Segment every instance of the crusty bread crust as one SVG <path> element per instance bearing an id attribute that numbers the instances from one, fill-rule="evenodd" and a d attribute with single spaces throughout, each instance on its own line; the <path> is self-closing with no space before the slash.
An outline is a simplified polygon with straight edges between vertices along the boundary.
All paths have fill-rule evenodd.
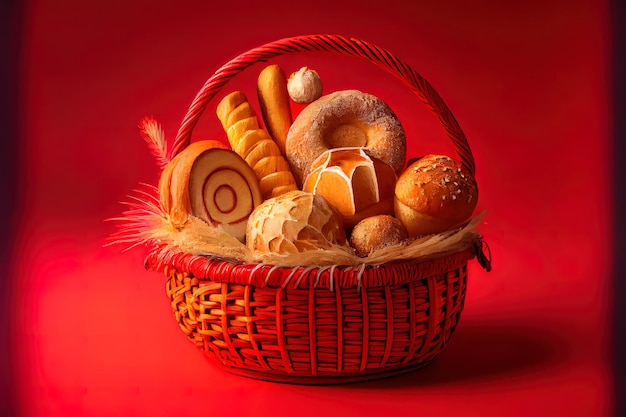
<path id="1" fill-rule="evenodd" d="M 428 155 L 415 162 L 399 176 L 395 189 L 395 214 L 403 223 L 411 236 L 435 233 L 439 233 L 461 224 L 469 219 L 475 209 L 478 197 L 478 189 L 474 178 L 463 167 L 460 163 L 442 155 Z"/>
<path id="2" fill-rule="evenodd" d="M 283 70 L 276 64 L 265 67 L 260 73 L 257 82 L 257 92 L 262 116 L 266 129 L 272 138 L 277 144 L 283 155 L 285 151 L 285 143 L 288 131 L 292 122 L 292 117 L 287 85 L 287 80 Z"/>
<path id="3" fill-rule="evenodd" d="M 361 257 L 366 257 L 376 250 L 381 249 L 387 246 L 399 244 L 408 238 L 408 234 L 404 226 L 400 220 L 389 215 L 376 215 L 364 219 L 357 224 L 353 229 L 350 238 L 350 244 L 354 249 L 356 254 Z"/>

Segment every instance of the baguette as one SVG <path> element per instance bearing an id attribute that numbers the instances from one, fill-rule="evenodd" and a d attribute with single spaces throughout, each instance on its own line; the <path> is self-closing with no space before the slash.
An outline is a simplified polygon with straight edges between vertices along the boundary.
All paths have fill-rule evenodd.
<path id="1" fill-rule="evenodd" d="M 266 128 L 272 138 L 278 145 L 283 155 L 285 155 L 285 145 L 287 134 L 292 122 L 292 118 L 289 95 L 287 88 L 287 80 L 284 72 L 278 65 L 274 64 L 264 68 L 259 75 L 257 83 L 257 92 L 261 110 L 262 117 Z"/>

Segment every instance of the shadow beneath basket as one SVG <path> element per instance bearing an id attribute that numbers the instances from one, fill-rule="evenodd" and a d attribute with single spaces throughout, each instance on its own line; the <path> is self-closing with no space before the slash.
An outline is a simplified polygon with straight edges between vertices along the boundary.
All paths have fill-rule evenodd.
<path id="1" fill-rule="evenodd" d="M 547 329 L 523 327 L 516 325 L 501 324 L 478 324 L 460 325 L 453 335 L 448 345 L 433 363 L 421 369 L 397 376 L 355 384 L 347 384 L 355 387 L 392 388 L 404 386 L 433 385 L 501 377 L 521 372 L 531 372 L 535 369 L 545 368 L 567 354 L 567 346 Z"/>

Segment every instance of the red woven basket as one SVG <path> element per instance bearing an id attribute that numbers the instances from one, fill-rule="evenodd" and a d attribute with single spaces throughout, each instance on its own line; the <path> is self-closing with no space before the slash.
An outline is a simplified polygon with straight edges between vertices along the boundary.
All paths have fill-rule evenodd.
<path id="1" fill-rule="evenodd" d="M 320 384 L 361 381 L 407 372 L 427 365 L 441 352 L 448 342 L 459 321 L 466 294 L 468 261 L 477 256 L 483 266 L 488 267 L 480 241 L 468 249 L 431 258 L 356 267 L 279 267 L 270 265 L 240 263 L 175 251 L 171 248 L 153 247 L 146 259 L 146 269 L 164 273 L 167 278 L 166 290 L 176 319 L 189 340 L 214 363 L 232 373 L 264 380 L 294 383 Z M 454 117 L 436 91 L 416 71 L 384 49 L 362 40 L 333 35 L 311 35 L 278 40 L 247 51 L 222 66 L 203 86 L 193 101 L 182 123 L 170 152 L 172 158 L 190 144 L 192 132 L 207 105 L 229 80 L 253 64 L 287 53 L 318 51 L 362 57 L 389 72 L 406 84 L 437 117 L 456 149 L 458 159 L 471 174 L 475 173 L 474 160 L 465 136 Z"/>

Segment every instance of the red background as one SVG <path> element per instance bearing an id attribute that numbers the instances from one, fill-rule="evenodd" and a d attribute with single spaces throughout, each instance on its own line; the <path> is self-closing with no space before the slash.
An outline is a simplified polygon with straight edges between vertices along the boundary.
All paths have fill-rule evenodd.
<path id="1" fill-rule="evenodd" d="M 611 226 L 610 7 L 606 1 L 418 1 L 214 2 L 116 1 L 36 0 L 23 3 L 22 44 L 20 169 L 16 177 L 20 194 L 12 270 L 11 303 L 16 400 L 20 416 L 121 415 L 175 416 L 224 414 L 289 416 L 404 415 L 455 416 L 527 415 L 610 416 L 613 397 L 610 355 L 611 303 Z M 278 38 L 309 33 L 334 33 L 361 38 L 384 47 L 419 71 L 438 90 L 467 134 L 475 157 L 481 193 L 478 210 L 489 210 L 481 230 L 492 250 L 494 271 L 488 274 L 472 261 L 465 311 L 458 330 L 437 362 L 422 371 L 376 382 L 330 387 L 280 385 L 233 376 L 213 367 L 187 342 L 172 317 L 160 275 L 144 272 L 141 248 L 121 255 L 119 247 L 101 247 L 114 226 L 102 220 L 119 215 L 123 207 L 117 204 L 141 182 L 156 183 L 159 172 L 136 127 L 143 116 L 154 115 L 171 141 L 195 93 L 218 67 L 241 52 Z M 327 89 L 357 88 L 379 95 L 395 109 L 409 135 L 411 157 L 430 152 L 452 152 L 435 120 L 401 84 L 362 60 L 321 54 L 299 55 L 278 59 L 288 72 L 306 64 L 319 70 Z M 197 130 L 198 137 L 224 137 L 210 108 Z M 252 90 L 260 66 L 254 66 L 225 87 Z"/>

